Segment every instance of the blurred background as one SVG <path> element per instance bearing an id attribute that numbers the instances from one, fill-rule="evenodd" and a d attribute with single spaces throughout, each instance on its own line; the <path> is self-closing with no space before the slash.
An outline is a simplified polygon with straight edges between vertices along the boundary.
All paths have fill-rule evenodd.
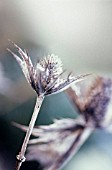
<path id="1" fill-rule="evenodd" d="M 92 73 L 109 76 L 111 77 L 112 71 L 112 0 L 33 0 L 22 0 L 18 1 L 12 0 L 0 0 L 0 170 L 10 170 L 14 169 L 15 163 L 15 156 L 19 151 L 25 134 L 11 125 L 11 121 L 15 121 L 19 123 L 28 125 L 34 106 L 36 97 L 35 93 L 28 84 L 20 68 L 14 59 L 6 50 L 7 47 L 16 52 L 12 45 L 8 41 L 9 38 L 21 47 L 21 48 L 26 49 L 31 57 L 34 64 L 38 61 L 38 59 L 46 55 L 53 53 L 57 55 L 62 59 L 64 67 L 68 72 L 72 71 L 75 74 L 79 74 Z M 78 153 L 67 165 L 63 170 L 75 170 L 73 169 L 82 170 L 112 170 L 112 135 L 98 130 L 93 134 L 83 146 Z M 47 97 L 44 102 L 36 124 L 49 124 L 56 118 L 64 118 L 62 117 L 75 118 L 77 111 L 74 107 L 65 92 L 59 94 Z M 20 170 L 33 170 L 42 169 L 38 162 L 25 162 Z"/>

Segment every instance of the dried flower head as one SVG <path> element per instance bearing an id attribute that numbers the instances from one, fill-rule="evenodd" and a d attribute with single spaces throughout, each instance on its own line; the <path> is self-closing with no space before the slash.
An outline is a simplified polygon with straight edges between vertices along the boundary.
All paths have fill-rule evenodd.
<path id="1" fill-rule="evenodd" d="M 24 51 L 14 43 L 12 42 L 13 44 L 17 49 L 22 58 L 22 59 L 19 57 L 9 49 L 7 49 L 14 57 L 17 61 L 21 67 L 24 74 L 27 80 L 34 90 L 37 92 L 38 96 L 42 94 L 43 95 L 47 95 L 57 93 L 64 90 L 70 86 L 73 82 L 79 81 L 83 79 L 83 77 L 87 76 L 89 74 L 77 76 L 75 77 L 71 77 L 71 74 L 68 75 L 66 79 L 61 78 L 62 73 L 63 75 L 62 63 L 60 59 L 56 56 L 53 54 L 47 56 L 42 59 L 41 59 L 39 63 L 38 62 L 35 69 L 28 54 L 24 49 Z"/>
<path id="2" fill-rule="evenodd" d="M 52 55 L 48 55 L 47 57 L 43 57 L 45 58 L 40 60 L 40 61 L 37 65 L 38 68 L 39 66 L 42 70 L 47 72 L 47 76 L 54 77 L 52 78 L 56 78 L 63 72 L 62 67 L 62 63 L 61 59 L 57 56 L 53 55 L 55 54 L 50 54 Z"/>
<path id="3" fill-rule="evenodd" d="M 34 128 L 32 134 L 35 138 L 30 140 L 29 142 L 29 146 L 27 152 L 26 158 L 28 161 L 35 160 L 39 162 L 42 166 L 44 170 L 55 170 L 59 169 L 66 164 L 71 157 L 76 153 L 78 149 L 84 142 L 86 140 L 93 130 L 93 128 L 86 128 L 85 123 L 83 120 L 66 119 L 62 119 L 60 120 L 55 120 L 55 122 L 53 124 L 45 126 L 38 126 Z M 28 127 L 14 123 L 15 126 L 23 130 L 23 131 L 27 131 L 27 129 Z"/>
<path id="4" fill-rule="evenodd" d="M 71 90 L 68 91 L 69 96 L 71 96 L 74 103 L 75 104 L 76 104 L 79 110 L 79 111 L 84 117 L 86 121 L 86 122 L 91 121 L 93 122 L 95 126 L 100 127 L 105 127 L 112 123 L 112 87 L 112 80 L 108 78 L 101 77 L 97 77 L 87 90 L 84 91 L 87 91 L 84 95 L 82 99 L 81 98 L 81 97 L 76 95 L 75 91 L 71 89 Z"/>

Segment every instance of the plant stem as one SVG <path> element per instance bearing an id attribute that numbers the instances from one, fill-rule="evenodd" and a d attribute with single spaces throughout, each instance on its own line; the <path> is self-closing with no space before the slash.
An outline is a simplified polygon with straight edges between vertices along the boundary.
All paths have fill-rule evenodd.
<path id="1" fill-rule="evenodd" d="M 26 135 L 23 142 L 21 149 L 22 150 L 18 153 L 20 154 L 15 157 L 17 158 L 16 165 L 16 170 L 19 170 L 22 164 L 25 160 L 25 155 L 24 157 L 26 150 L 32 131 L 35 124 L 35 122 L 37 118 L 40 108 L 44 99 L 44 97 L 45 96 L 41 95 L 38 97 L 37 98 L 33 114 L 31 120 L 29 124 L 29 127 L 26 133 Z"/>

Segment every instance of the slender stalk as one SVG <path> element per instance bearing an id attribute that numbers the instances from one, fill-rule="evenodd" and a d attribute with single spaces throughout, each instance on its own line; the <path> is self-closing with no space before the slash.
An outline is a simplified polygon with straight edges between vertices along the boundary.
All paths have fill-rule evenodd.
<path id="1" fill-rule="evenodd" d="M 69 150 L 68 150 L 66 154 L 65 154 L 60 158 L 57 160 L 55 164 L 54 164 L 49 168 L 47 169 L 50 170 L 60 170 L 64 165 L 65 167 L 65 163 L 66 165 L 70 159 L 71 159 L 73 155 L 75 155 L 80 148 L 90 135 L 91 135 L 95 128 L 93 127 L 85 127 L 82 131 L 77 137 L 74 141 L 72 145 Z"/>
<path id="2" fill-rule="evenodd" d="M 29 127 L 26 133 L 26 135 L 23 142 L 21 149 L 22 150 L 18 153 L 20 154 L 16 156 L 17 160 L 16 162 L 16 166 L 15 170 L 19 170 L 22 164 L 25 160 L 25 155 L 24 157 L 26 150 L 32 131 L 35 124 L 35 122 L 37 118 L 40 108 L 44 99 L 44 97 L 45 96 L 41 95 L 38 97 L 37 98 L 33 114 L 31 120 L 29 124 Z"/>

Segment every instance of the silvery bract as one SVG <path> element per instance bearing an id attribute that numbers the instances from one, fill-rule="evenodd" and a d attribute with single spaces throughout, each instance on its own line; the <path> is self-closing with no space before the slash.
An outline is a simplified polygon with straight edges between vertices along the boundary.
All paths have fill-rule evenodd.
<path id="1" fill-rule="evenodd" d="M 39 64 L 38 62 L 35 68 L 34 67 L 28 54 L 24 49 L 24 51 L 14 43 L 12 42 L 13 44 L 17 49 L 19 53 L 22 58 L 21 58 L 14 53 L 9 49 L 7 49 L 14 57 L 17 61 L 21 67 L 24 74 L 27 80 L 34 90 L 37 92 L 38 96 L 42 94 L 43 95 L 47 95 L 57 93 L 62 91 L 68 88 L 72 83 L 82 80 L 83 77 L 87 76 L 87 74 L 74 77 L 72 77 L 71 74 L 69 74 L 66 79 L 62 78 L 61 77 L 63 73 L 62 64 L 61 60 L 56 56 L 53 54 L 47 56 L 40 60 Z"/>

